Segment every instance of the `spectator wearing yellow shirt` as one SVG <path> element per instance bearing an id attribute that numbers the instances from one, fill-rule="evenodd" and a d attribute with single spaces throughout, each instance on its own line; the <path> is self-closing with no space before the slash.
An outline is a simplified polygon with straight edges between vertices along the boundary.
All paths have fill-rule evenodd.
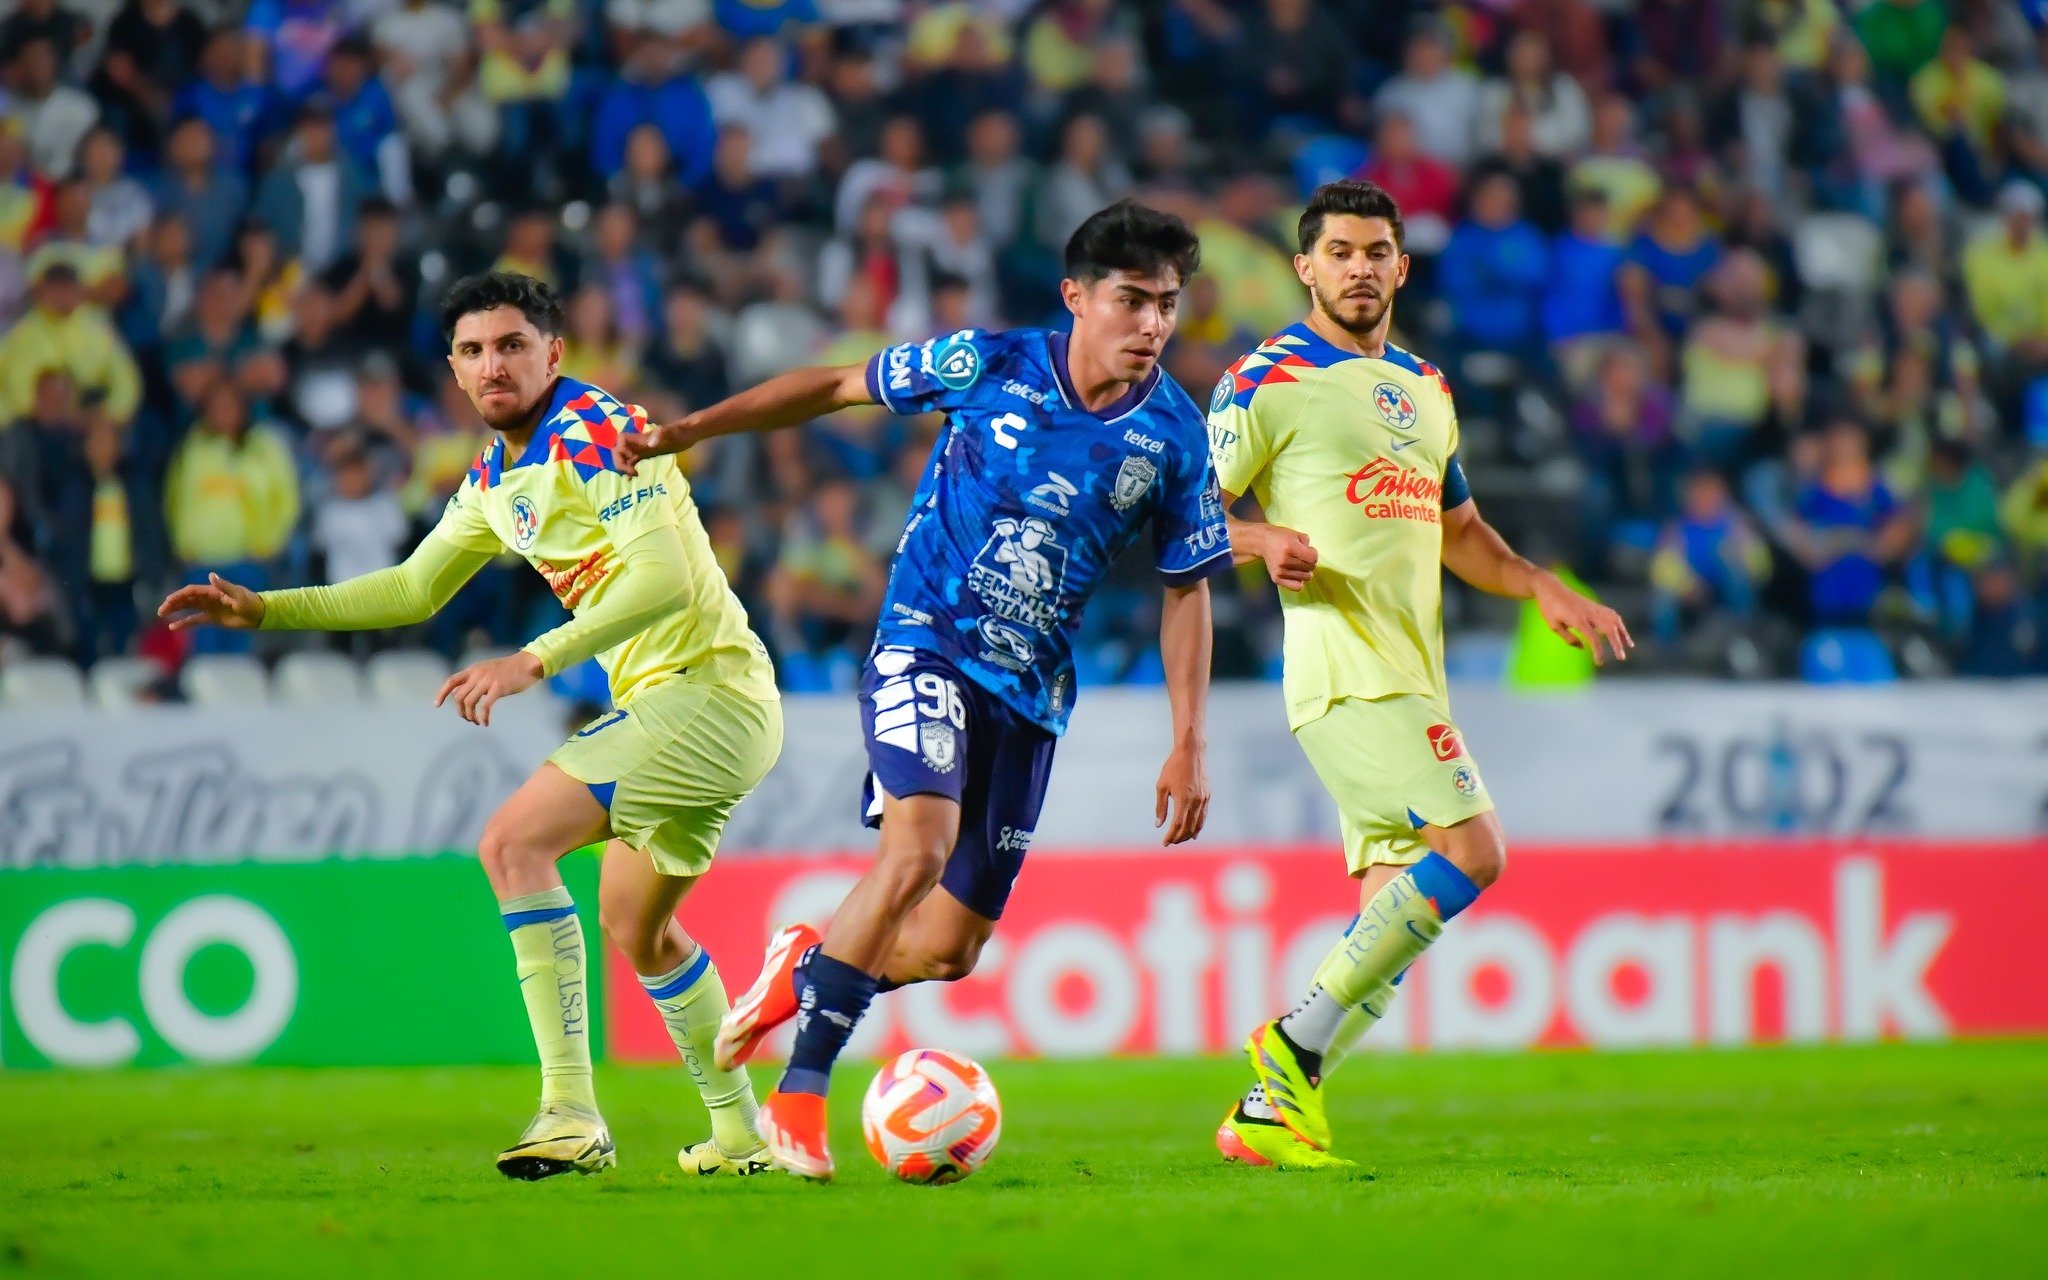
<path id="1" fill-rule="evenodd" d="M 587 285 L 572 296 L 567 309 L 563 352 L 559 369 L 563 376 L 627 393 L 639 386 L 638 351 L 621 333 L 609 298 L 601 286 Z"/>
<path id="2" fill-rule="evenodd" d="M 2003 381 L 2014 387 L 2028 372 L 2048 364 L 2048 241 L 2039 228 L 2045 200 L 2038 188 L 2019 180 L 2005 186 L 1997 201 L 2002 224 L 1981 234 L 1965 250 L 1962 275 L 1974 315 L 2002 369 Z"/>
<path id="3" fill-rule="evenodd" d="M 216 382 L 201 399 L 199 417 L 173 456 L 166 482 L 165 512 L 174 551 L 188 570 L 186 581 L 204 583 L 212 572 L 258 590 L 272 582 L 271 562 L 284 550 L 299 517 L 300 497 L 293 455 L 284 440 L 269 429 L 251 426 L 244 398 L 230 381 Z M 194 635 L 194 649 L 215 652 L 247 651 L 248 633 L 209 628 Z"/>
<path id="4" fill-rule="evenodd" d="M 2031 461 L 2019 477 L 2006 489 L 1999 502 L 1999 521 L 2013 545 L 2023 572 L 2038 585 L 2048 585 L 2048 449 L 2037 449 Z"/>
<path id="5" fill-rule="evenodd" d="M 1215 280 L 1220 291 L 1220 308 L 1223 321 L 1234 330 L 1261 335 L 1274 334 L 1297 319 L 1303 302 L 1303 286 L 1297 278 L 1291 258 L 1267 235 L 1278 204 L 1271 183 L 1262 177 L 1246 175 L 1230 180 L 1216 203 L 1214 215 L 1195 223 L 1201 240 L 1203 274 Z"/>
<path id="6" fill-rule="evenodd" d="M 857 526 L 859 491 L 846 479 L 831 479 L 817 487 L 805 511 L 788 523 L 779 560 L 769 576 L 765 591 L 777 642 L 785 654 L 800 652 L 821 656 L 841 644 L 864 650 L 878 613 L 886 584 L 886 570 L 862 542 Z"/>
<path id="7" fill-rule="evenodd" d="M 124 653 L 137 625 L 133 528 L 126 479 L 121 472 L 121 441 L 114 427 L 103 423 L 86 431 L 83 446 L 92 486 L 87 557 L 88 579 L 87 600 L 74 603 L 79 623 L 78 647 L 88 663 L 102 654 L 117 655 Z"/>
<path id="8" fill-rule="evenodd" d="M 1925 129 L 1941 146 L 1949 177 L 1965 200 L 1981 200 L 1988 191 L 1997 128 L 2007 109 L 2004 78 L 1989 64 L 1974 56 L 1970 34 L 1962 24 L 1953 24 L 1943 35 L 1938 56 L 1912 76 L 1909 87 L 1912 103 Z"/>
<path id="9" fill-rule="evenodd" d="M 508 229 L 504 251 L 491 269 L 525 275 L 555 287 L 559 280 L 556 264 L 553 219 L 547 211 L 535 209 L 527 211 L 514 218 Z"/>
<path id="10" fill-rule="evenodd" d="M 34 405 L 36 380 L 48 370 L 65 372 L 86 404 L 89 419 L 124 427 L 132 420 L 141 399 L 141 377 L 128 349 L 101 310 L 86 305 L 87 293 L 76 266 L 61 257 L 39 262 L 32 290 L 33 308 L 0 339 L 0 419 L 10 420 L 27 416 Z"/>

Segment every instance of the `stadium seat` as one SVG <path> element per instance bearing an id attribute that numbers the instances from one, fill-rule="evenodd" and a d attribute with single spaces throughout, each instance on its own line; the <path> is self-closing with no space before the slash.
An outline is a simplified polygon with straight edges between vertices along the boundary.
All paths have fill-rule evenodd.
<path id="1" fill-rule="evenodd" d="M 69 661 L 59 658 L 30 658 L 8 664 L 0 670 L 0 706 L 16 709 L 61 709 L 82 707 L 86 704 L 85 683 L 78 669 Z"/>
<path id="2" fill-rule="evenodd" d="M 1797 222 L 1792 235 L 1794 256 L 1802 280 L 1808 288 L 1865 293 L 1876 287 L 1882 260 L 1883 238 L 1877 226 L 1855 213 L 1827 212 L 1808 215 Z"/>
<path id="3" fill-rule="evenodd" d="M 303 651 L 287 655 L 278 664 L 273 676 L 273 697 L 277 702 L 298 706 L 321 706 L 359 703 L 363 697 L 362 678 L 355 664 L 345 656 L 333 652 Z"/>
<path id="4" fill-rule="evenodd" d="M 450 665 L 440 654 L 430 650 L 399 650 L 376 654 L 368 660 L 364 671 L 370 700 L 383 705 L 425 706 L 431 702 L 450 673 Z"/>
<path id="5" fill-rule="evenodd" d="M 193 705 L 215 708 L 263 707 L 269 700 L 269 682 L 260 661 L 246 655 L 214 654 L 195 656 L 186 662 L 181 677 L 181 685 L 187 700 Z"/>
<path id="6" fill-rule="evenodd" d="M 92 703 L 102 709 L 119 710 L 135 706 L 140 702 L 142 692 L 162 677 L 163 669 L 156 663 L 147 659 L 128 657 L 108 657 L 100 660 L 91 668 L 88 677 Z"/>
<path id="7" fill-rule="evenodd" d="M 1871 631 L 1861 628 L 1837 628 L 1818 631 L 1807 639 L 1801 649 L 1800 662 L 1802 678 L 1810 683 L 1884 683 L 1897 679 L 1897 672 L 1891 657 L 1881 640 Z"/>

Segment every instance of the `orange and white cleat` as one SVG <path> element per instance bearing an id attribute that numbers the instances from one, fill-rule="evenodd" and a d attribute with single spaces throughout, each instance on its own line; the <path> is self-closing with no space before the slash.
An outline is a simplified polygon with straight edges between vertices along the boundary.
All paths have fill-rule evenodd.
<path id="1" fill-rule="evenodd" d="M 770 1093 L 761 1105 L 759 1121 L 761 1134 L 776 1165 L 799 1176 L 818 1181 L 830 1181 L 834 1174 L 834 1164 L 828 1147 L 825 1096 L 806 1093 L 786 1093 L 779 1090 Z"/>
<path id="2" fill-rule="evenodd" d="M 797 1014 L 798 1004 L 792 975 L 806 952 L 823 941 L 819 932 L 809 925 L 800 923 L 783 928 L 771 938 L 759 977 L 722 1019 L 714 1048 L 714 1060 L 721 1069 L 729 1069 L 752 1060 L 771 1031 Z"/>

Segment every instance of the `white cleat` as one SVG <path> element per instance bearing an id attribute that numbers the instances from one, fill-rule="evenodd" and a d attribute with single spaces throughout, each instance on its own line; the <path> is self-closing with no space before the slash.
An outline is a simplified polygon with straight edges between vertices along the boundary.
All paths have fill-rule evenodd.
<path id="1" fill-rule="evenodd" d="M 678 1154 L 678 1163 L 684 1172 L 705 1176 L 748 1176 L 773 1171 L 775 1166 L 766 1146 L 762 1145 L 749 1152 L 731 1156 L 718 1147 L 715 1141 L 708 1139 L 682 1149 Z"/>
<path id="2" fill-rule="evenodd" d="M 511 1179 L 536 1181 L 568 1172 L 587 1174 L 616 1166 L 615 1147 L 603 1118 L 595 1111 L 565 1103 L 544 1104 L 519 1141 L 496 1158 L 499 1171 Z"/>

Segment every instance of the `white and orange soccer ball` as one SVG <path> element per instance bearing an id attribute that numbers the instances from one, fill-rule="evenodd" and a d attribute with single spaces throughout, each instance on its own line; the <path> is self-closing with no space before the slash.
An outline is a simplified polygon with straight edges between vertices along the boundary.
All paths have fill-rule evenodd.
<path id="1" fill-rule="evenodd" d="M 990 1077 L 980 1065 L 963 1056 L 928 1048 L 906 1052 L 884 1066 L 872 1080 L 863 1099 L 862 1118 L 867 1145 L 873 1157 L 896 1177 L 909 1183 L 934 1185 L 958 1181 L 979 1169 L 992 1154 L 1001 1130 L 1001 1104 Z"/>

